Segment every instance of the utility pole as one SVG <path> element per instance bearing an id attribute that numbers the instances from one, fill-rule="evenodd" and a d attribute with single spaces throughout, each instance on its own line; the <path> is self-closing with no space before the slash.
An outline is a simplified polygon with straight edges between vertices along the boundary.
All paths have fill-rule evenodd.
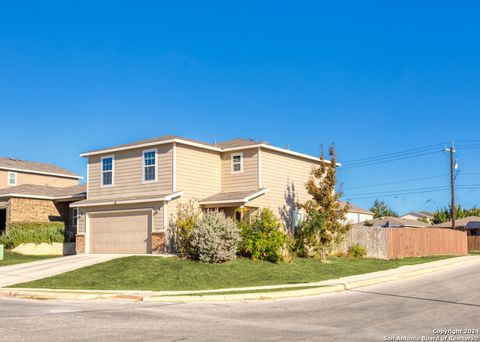
<path id="1" fill-rule="evenodd" d="M 452 229 L 456 229 L 456 217 L 455 196 L 455 170 L 456 166 L 455 165 L 454 157 L 455 149 L 453 141 L 450 147 L 451 148 L 445 148 L 445 151 L 448 151 L 450 154 L 450 168 L 451 190 L 451 203 Z"/>

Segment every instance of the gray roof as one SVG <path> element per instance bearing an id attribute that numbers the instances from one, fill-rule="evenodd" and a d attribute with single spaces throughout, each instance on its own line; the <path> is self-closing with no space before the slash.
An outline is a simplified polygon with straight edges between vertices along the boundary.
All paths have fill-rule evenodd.
<path id="1" fill-rule="evenodd" d="M 89 151 L 87 153 L 97 152 L 102 151 L 106 149 L 112 149 L 128 147 L 133 147 L 137 145 L 141 145 L 143 144 L 157 142 L 161 142 L 170 140 L 175 139 L 180 139 L 200 144 L 212 147 L 216 147 L 214 146 L 216 145 L 208 143 L 192 139 L 182 137 L 174 135 L 165 135 L 159 137 L 142 140 L 124 144 L 117 145 L 105 148 L 98 149 Z"/>
<path id="2" fill-rule="evenodd" d="M 221 192 L 203 199 L 198 202 L 201 204 L 215 204 L 215 203 L 219 204 L 226 203 L 245 203 L 251 200 L 264 194 L 268 189 L 264 188 L 259 189 L 242 191 L 228 192 Z"/>
<path id="3" fill-rule="evenodd" d="M 0 158 L 0 169 L 15 170 L 22 170 L 34 173 L 47 173 L 52 174 L 74 178 L 83 178 L 77 174 L 57 166 L 53 164 L 21 160 L 13 158 Z"/>
<path id="4" fill-rule="evenodd" d="M 368 214 L 373 215 L 374 213 L 370 211 L 357 206 L 350 203 L 348 203 L 349 207 L 349 208 L 348 212 L 357 213 Z M 342 208 L 343 208 L 343 206 L 347 204 L 347 202 L 339 201 Z"/>
<path id="5" fill-rule="evenodd" d="M 149 139 L 123 144 L 113 146 L 105 148 L 88 151 L 87 153 L 92 153 L 107 150 L 120 148 L 133 147 L 144 144 L 157 142 L 161 142 L 170 140 L 175 139 L 179 139 L 195 143 L 204 145 L 209 147 L 228 148 L 244 146 L 253 145 L 258 144 L 263 142 L 254 141 L 250 139 L 238 138 L 226 141 L 215 143 L 209 143 L 197 140 L 186 138 L 180 136 L 174 135 L 165 135 L 163 136 Z"/>
<path id="6" fill-rule="evenodd" d="M 223 149 L 228 148 L 233 148 L 242 146 L 246 146 L 260 144 L 260 143 L 267 144 L 266 142 L 261 142 L 250 139 L 239 138 L 235 138 L 237 139 L 234 139 L 222 142 L 219 142 L 215 145 Z"/>
<path id="7" fill-rule="evenodd" d="M 397 228 L 408 227 L 421 228 L 430 226 L 429 224 L 416 220 L 405 219 L 397 217 L 391 217 L 387 216 L 387 217 L 376 218 L 372 220 L 366 221 L 371 224 L 375 227 L 386 227 L 384 228 L 392 227 Z M 365 222 L 358 224 L 363 226 Z"/>
<path id="8" fill-rule="evenodd" d="M 419 212 L 410 212 L 403 215 L 401 216 L 404 217 L 408 215 L 409 215 L 417 217 L 421 219 L 422 218 L 433 218 L 434 214 L 431 212 L 425 211 L 421 211 Z"/>
<path id="9" fill-rule="evenodd" d="M 0 189 L 0 197 L 19 197 L 17 196 L 36 198 L 40 197 L 50 199 L 84 198 L 86 197 L 86 184 L 67 187 L 56 187 L 41 185 L 25 184 L 23 185 L 16 186 Z"/>
<path id="10" fill-rule="evenodd" d="M 470 216 L 468 217 L 455 220 L 455 224 L 457 228 L 474 229 L 480 229 L 480 217 L 476 216 Z M 451 220 L 446 222 L 434 225 L 433 227 L 438 228 L 451 228 L 452 224 Z"/>

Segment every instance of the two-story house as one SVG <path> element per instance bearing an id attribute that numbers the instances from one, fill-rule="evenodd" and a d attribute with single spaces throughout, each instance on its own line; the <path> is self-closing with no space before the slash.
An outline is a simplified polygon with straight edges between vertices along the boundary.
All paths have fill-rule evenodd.
<path id="1" fill-rule="evenodd" d="M 241 139 L 211 144 L 173 136 L 165 136 L 157 138 L 83 153 L 80 155 L 88 158 L 88 180 L 87 199 L 70 205 L 78 210 L 77 253 L 153 253 L 165 251 L 170 224 L 178 209 L 178 205 L 193 199 L 203 208 L 216 208 L 233 217 L 240 214 L 239 208 L 252 211 L 261 208 L 271 208 L 290 228 L 295 217 L 295 203 L 305 201 L 309 196 L 304 187 L 313 166 L 318 166 L 320 158 L 273 146 L 267 143 Z"/>
<path id="2" fill-rule="evenodd" d="M 34 221 L 38 222 L 53 221 L 64 221 L 68 229 L 73 233 L 76 229 L 75 210 L 69 210 L 69 204 L 74 201 L 84 199 L 86 195 L 84 185 L 79 185 L 79 181 L 83 177 L 52 164 L 20 160 L 13 158 L 0 158 L 0 233 L 5 230 L 9 223 L 23 221 Z"/>

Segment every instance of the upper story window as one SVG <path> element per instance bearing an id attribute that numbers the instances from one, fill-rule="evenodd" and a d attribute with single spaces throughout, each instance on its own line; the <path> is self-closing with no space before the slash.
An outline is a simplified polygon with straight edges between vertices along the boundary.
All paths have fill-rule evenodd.
<path id="1" fill-rule="evenodd" d="M 114 157 L 112 156 L 106 156 L 101 158 L 101 166 L 102 170 L 101 175 L 101 185 L 104 186 L 113 186 L 113 177 Z"/>
<path id="2" fill-rule="evenodd" d="M 152 150 L 147 150 L 143 151 L 143 182 L 155 182 L 157 179 L 157 170 L 156 166 L 157 154 L 157 150 L 155 149 L 150 149 Z"/>
<path id="3" fill-rule="evenodd" d="M 232 174 L 237 173 L 242 173 L 243 171 L 243 153 L 237 153 L 231 155 L 231 172 Z"/>
<path id="4" fill-rule="evenodd" d="M 13 186 L 15 186 L 17 183 L 17 173 L 15 172 L 8 172 L 8 185 Z"/>

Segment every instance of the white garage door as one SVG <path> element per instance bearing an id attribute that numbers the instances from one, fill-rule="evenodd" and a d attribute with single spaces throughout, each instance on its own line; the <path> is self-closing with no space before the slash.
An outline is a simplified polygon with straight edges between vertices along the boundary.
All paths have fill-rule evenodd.
<path id="1" fill-rule="evenodd" d="M 89 221 L 89 233 L 90 253 L 124 254 L 151 253 L 151 212 L 143 212 L 108 213 L 90 214 Z"/>

